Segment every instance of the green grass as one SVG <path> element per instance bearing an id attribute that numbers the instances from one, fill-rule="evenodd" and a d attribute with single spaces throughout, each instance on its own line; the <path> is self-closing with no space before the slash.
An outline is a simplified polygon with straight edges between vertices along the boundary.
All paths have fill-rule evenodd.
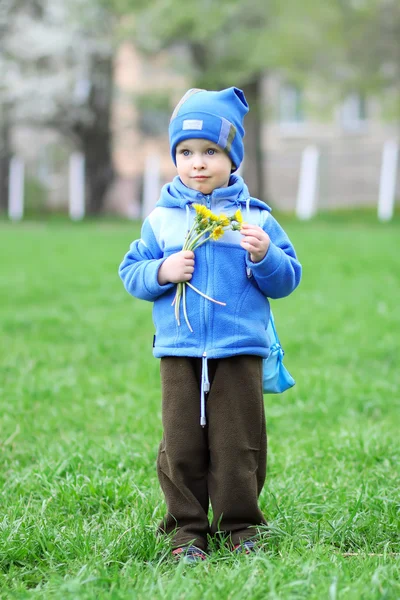
<path id="1" fill-rule="evenodd" d="M 63 222 L 0 224 L 0 598 L 95 599 L 303 599 L 307 600 L 400 599 L 399 548 L 400 294 L 400 222 L 385 225 L 352 217 L 301 223 L 282 218 L 304 266 L 303 283 L 292 297 L 272 303 L 279 333 L 286 351 L 285 362 L 298 384 L 284 395 L 266 397 L 269 446 L 267 482 L 260 501 L 272 533 L 264 551 L 256 556 L 236 558 L 225 551 L 214 554 L 208 563 L 189 567 L 171 563 L 166 542 L 156 540 L 153 533 L 165 507 L 155 473 L 155 460 L 161 432 L 158 361 L 152 357 L 151 305 L 128 297 L 117 275 L 117 267 L 131 240 L 138 235 L 138 224 L 114 222 L 71 224 Z"/>

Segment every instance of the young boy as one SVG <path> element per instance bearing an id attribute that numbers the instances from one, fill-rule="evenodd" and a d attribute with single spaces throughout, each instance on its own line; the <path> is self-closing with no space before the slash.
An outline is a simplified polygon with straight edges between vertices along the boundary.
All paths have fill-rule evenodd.
<path id="1" fill-rule="evenodd" d="M 164 186 L 155 208 L 143 224 L 141 238 L 133 243 L 118 269 L 126 290 L 134 296 L 154 303 L 153 316 L 156 332 L 154 339 L 154 356 L 161 359 L 162 407 L 163 436 L 158 453 L 157 472 L 167 505 L 167 514 L 160 526 L 161 531 L 173 535 L 173 554 L 189 561 L 204 560 L 207 555 L 207 537 L 218 534 L 236 551 L 251 552 L 258 527 L 267 525 L 258 505 L 258 498 L 265 482 L 267 445 L 262 386 L 262 358 L 268 355 L 267 327 L 270 309 L 268 299 L 286 297 L 298 286 L 301 275 L 301 268 L 292 245 L 284 231 L 270 214 L 270 209 L 264 202 L 251 197 L 243 179 L 235 173 L 243 159 L 244 116 L 249 110 L 243 91 L 233 87 L 221 91 L 189 90 L 176 107 L 169 126 L 171 153 L 178 174 L 171 183 Z M 209 240 L 194 251 L 182 251 L 184 240 L 195 216 L 194 204 L 202 204 L 218 214 L 234 215 L 240 209 L 244 221 L 240 231 L 227 231 L 219 241 Z M 182 317 L 178 325 L 173 304 L 178 282 L 189 282 L 204 294 L 227 305 L 215 304 L 186 285 L 186 309 L 192 332 Z M 209 501 L 213 510 L 212 524 L 208 519 Z"/>

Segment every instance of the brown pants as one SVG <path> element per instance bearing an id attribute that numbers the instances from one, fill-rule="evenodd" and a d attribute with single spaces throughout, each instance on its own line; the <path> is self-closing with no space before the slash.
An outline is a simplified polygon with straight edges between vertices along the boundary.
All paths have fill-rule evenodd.
<path id="1" fill-rule="evenodd" d="M 210 387 L 206 405 L 207 427 L 200 427 L 200 401 L 201 359 L 181 357 L 163 357 L 161 361 L 163 439 L 160 445 L 157 463 L 158 478 L 167 503 L 167 514 L 160 525 L 160 530 L 168 534 L 173 533 L 173 547 L 192 543 L 205 551 L 207 544 L 207 534 L 228 536 L 234 545 L 255 535 L 255 527 L 267 524 L 258 506 L 258 498 L 265 480 L 266 468 L 267 442 L 262 387 L 262 358 L 255 356 L 241 355 L 222 359 L 208 360 Z M 208 519 L 209 500 L 213 510 L 213 520 L 210 527 Z"/>

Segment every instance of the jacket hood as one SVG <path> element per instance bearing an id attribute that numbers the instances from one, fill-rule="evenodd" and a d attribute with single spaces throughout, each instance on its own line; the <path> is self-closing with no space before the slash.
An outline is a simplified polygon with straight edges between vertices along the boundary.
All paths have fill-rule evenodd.
<path id="1" fill-rule="evenodd" d="M 231 174 L 228 187 L 215 189 L 211 194 L 207 196 L 195 190 L 184 185 L 178 175 L 170 182 L 163 186 L 160 197 L 156 205 L 158 207 L 179 208 L 183 208 L 194 203 L 205 203 L 206 198 L 213 200 L 219 201 L 223 200 L 227 202 L 227 205 L 231 204 L 239 208 L 246 205 L 246 201 L 250 198 L 250 206 L 259 208 L 271 212 L 271 208 L 264 202 L 258 199 L 250 197 L 248 188 L 242 177 L 236 174 Z"/>

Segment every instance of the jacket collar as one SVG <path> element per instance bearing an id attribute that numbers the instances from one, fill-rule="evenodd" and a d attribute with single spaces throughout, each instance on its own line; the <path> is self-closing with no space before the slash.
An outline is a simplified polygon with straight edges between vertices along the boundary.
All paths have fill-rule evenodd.
<path id="1" fill-rule="evenodd" d="M 233 205 L 239 206 L 243 204 L 250 198 L 250 202 L 250 206 L 255 206 L 267 210 L 271 210 L 267 204 L 257 199 L 250 197 L 248 188 L 242 177 L 236 174 L 232 174 L 228 186 L 223 188 L 216 188 L 211 194 L 207 196 L 195 190 L 184 185 L 178 175 L 169 183 L 162 187 L 160 199 L 155 206 L 177 207 L 182 208 L 193 203 L 206 203 L 207 199 L 214 201 L 226 201 L 226 207 Z"/>

